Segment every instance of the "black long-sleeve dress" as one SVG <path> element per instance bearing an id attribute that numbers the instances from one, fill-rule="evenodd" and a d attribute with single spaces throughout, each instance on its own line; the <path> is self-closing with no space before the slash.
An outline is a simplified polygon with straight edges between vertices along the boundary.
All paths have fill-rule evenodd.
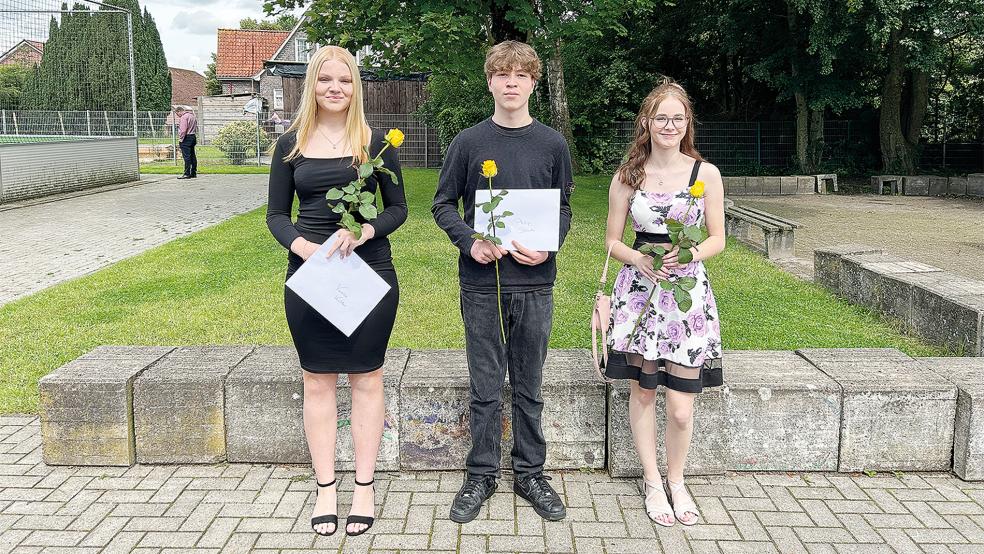
<path id="1" fill-rule="evenodd" d="M 378 172 L 368 179 L 365 190 L 375 193 L 379 188 L 384 208 L 370 223 L 375 230 L 374 237 L 354 250 L 392 287 L 389 291 L 351 336 L 347 337 L 285 285 L 285 308 L 287 321 L 302 368 L 312 373 L 361 373 L 375 370 L 382 366 L 395 319 L 399 295 L 398 279 L 392 262 L 390 243 L 386 237 L 400 226 L 407 218 L 407 207 L 397 150 L 391 147 L 383 153 L 384 165 L 398 176 L 399 185 L 386 175 Z M 331 158 L 308 158 L 301 155 L 289 161 L 283 161 L 295 144 L 296 134 L 290 131 L 278 140 L 271 165 L 266 223 L 274 237 L 287 249 L 298 236 L 320 245 L 339 229 L 341 216 L 330 210 L 336 201 L 326 201 L 326 192 L 335 187 L 343 187 L 358 177 L 351 157 Z M 372 157 L 384 147 L 384 132 L 373 128 L 369 149 Z M 289 251 L 286 279 L 304 262 L 300 256 Z M 299 201 L 299 212 L 296 222 L 291 221 L 291 210 L 295 193 Z M 366 222 L 356 214 L 356 219 L 361 223 Z"/>

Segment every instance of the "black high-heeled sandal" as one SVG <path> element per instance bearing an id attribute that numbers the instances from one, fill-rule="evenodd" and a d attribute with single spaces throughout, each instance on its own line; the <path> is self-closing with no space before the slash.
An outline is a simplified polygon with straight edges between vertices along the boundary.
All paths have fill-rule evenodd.
<path id="1" fill-rule="evenodd" d="M 321 536 L 331 536 L 338 530 L 338 518 L 337 514 L 328 514 L 324 515 L 316 516 L 311 519 L 312 530 L 317 534 Z M 334 524 L 334 529 L 328 533 L 322 533 L 317 530 L 316 526 L 322 524 Z M 337 478 L 328 483 L 323 484 L 316 481 L 317 487 L 321 488 L 333 486 L 337 483 Z"/>
<path id="2" fill-rule="evenodd" d="M 364 533 L 370 529 L 374 522 L 374 517 L 370 516 L 350 515 L 346 519 L 346 534 L 349 536 L 358 536 Z M 366 524 L 365 528 L 359 531 L 351 532 L 347 529 L 349 524 Z M 372 486 L 374 483 L 374 479 L 366 483 L 362 483 L 355 479 L 355 485 L 360 486 Z"/>

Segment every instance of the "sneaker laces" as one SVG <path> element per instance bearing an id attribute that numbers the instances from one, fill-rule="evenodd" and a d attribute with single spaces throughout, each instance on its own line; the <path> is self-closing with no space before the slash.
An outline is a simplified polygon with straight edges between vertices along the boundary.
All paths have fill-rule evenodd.
<path id="1" fill-rule="evenodd" d="M 478 488 L 483 485 L 483 481 L 479 479 L 468 479 L 465 484 L 460 495 L 464 497 L 474 496 L 478 492 Z"/>
<path id="2" fill-rule="evenodd" d="M 539 493 L 552 496 L 553 492 L 547 481 L 551 480 L 550 476 L 540 473 L 531 475 L 527 480 L 532 493 Z"/>

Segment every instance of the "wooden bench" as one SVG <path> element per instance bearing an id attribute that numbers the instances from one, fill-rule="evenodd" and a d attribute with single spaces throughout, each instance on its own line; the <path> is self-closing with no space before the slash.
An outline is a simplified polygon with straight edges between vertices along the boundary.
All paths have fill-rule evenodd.
<path id="1" fill-rule="evenodd" d="M 780 259 L 794 257 L 794 230 L 802 226 L 798 223 L 751 207 L 734 205 L 725 209 L 726 223 L 726 234 L 734 236 L 742 242 L 763 250 L 768 259 Z M 750 231 L 752 226 L 760 228 L 765 236 L 761 249 L 750 241 Z"/>

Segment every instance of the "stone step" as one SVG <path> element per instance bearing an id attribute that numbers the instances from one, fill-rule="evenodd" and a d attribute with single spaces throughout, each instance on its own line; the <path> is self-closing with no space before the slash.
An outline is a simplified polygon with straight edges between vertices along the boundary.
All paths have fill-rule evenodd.
<path id="1" fill-rule="evenodd" d="M 984 480 L 984 423 L 980 420 L 984 397 L 984 358 L 931 358 L 915 360 L 895 349 L 805 349 L 797 351 L 726 351 L 724 358 L 725 386 L 707 390 L 696 398 L 693 444 L 688 461 L 688 474 L 719 473 L 729 470 L 781 471 L 948 470 L 952 465 L 962 478 Z M 43 462 L 52 465 L 131 465 L 135 463 L 310 463 L 303 427 L 303 374 L 292 347 L 100 347 L 40 379 Z M 384 433 L 377 466 L 381 470 L 461 470 L 470 445 L 468 368 L 464 350 L 389 350 L 384 368 L 386 413 Z M 629 383 L 623 381 L 607 386 L 595 380 L 588 350 L 549 350 L 544 366 L 542 424 L 547 445 L 547 469 L 608 469 L 614 477 L 639 475 L 640 469 L 628 422 Z M 339 470 L 354 470 L 350 430 L 351 388 L 347 376 L 339 376 L 337 397 L 339 416 L 336 457 Z M 509 468 L 512 442 L 511 387 L 505 382 L 502 421 L 502 467 Z M 657 437 L 664 437 L 666 413 L 662 388 L 656 403 Z"/>

